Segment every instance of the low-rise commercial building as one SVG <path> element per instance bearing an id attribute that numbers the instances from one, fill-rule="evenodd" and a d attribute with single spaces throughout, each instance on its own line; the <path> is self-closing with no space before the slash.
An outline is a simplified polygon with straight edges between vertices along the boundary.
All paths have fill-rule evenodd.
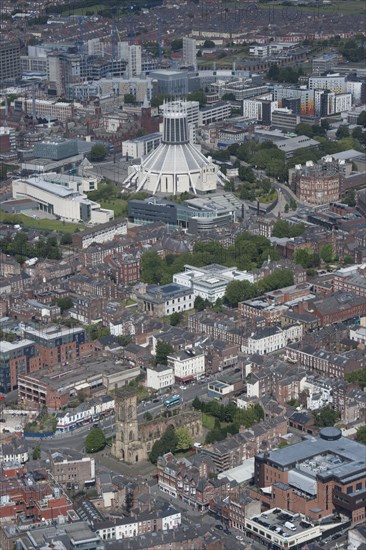
<path id="1" fill-rule="evenodd" d="M 87 482 L 95 482 L 95 460 L 91 457 L 79 456 L 79 453 L 74 453 L 58 452 L 49 453 L 49 467 L 55 481 L 66 488 L 76 490 L 82 490 Z"/>
<path id="2" fill-rule="evenodd" d="M 155 368 L 147 368 L 146 373 L 146 386 L 153 389 L 157 390 L 161 390 L 173 386 L 174 382 L 174 370 L 172 366 L 157 365 Z"/>
<path id="3" fill-rule="evenodd" d="M 167 357 L 169 367 L 173 369 L 175 379 L 180 382 L 186 382 L 198 379 L 200 377 L 205 375 L 205 355 L 202 353 L 198 353 L 192 349 L 187 349 L 187 350 L 171 355 Z"/>
<path id="4" fill-rule="evenodd" d="M 167 505 L 164 509 L 153 512 L 148 512 L 140 514 L 136 517 L 127 518 L 111 521 L 98 522 L 96 531 L 102 540 L 115 540 L 117 541 L 138 536 L 157 531 L 165 531 L 175 529 L 181 525 L 181 514 L 172 506 Z"/>

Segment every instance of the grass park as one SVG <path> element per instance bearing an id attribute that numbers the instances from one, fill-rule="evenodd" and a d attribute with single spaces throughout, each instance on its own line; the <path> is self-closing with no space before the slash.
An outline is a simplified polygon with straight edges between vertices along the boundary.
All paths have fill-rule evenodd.
<path id="1" fill-rule="evenodd" d="M 72 15 L 76 15 L 85 16 L 90 14 L 91 13 L 96 14 L 100 11 L 108 7 L 109 6 L 107 6 L 103 4 L 95 4 L 93 5 L 84 7 L 76 8 L 68 8 L 64 10 L 61 14 L 61 15 L 66 16 L 71 14 Z"/>
<path id="2" fill-rule="evenodd" d="M 25 227 L 51 232 L 66 233 L 72 234 L 77 230 L 81 231 L 85 227 L 81 224 L 71 223 L 67 223 L 63 221 L 55 220 L 33 218 L 22 214 L 12 214 L 0 211 L 0 222 L 8 224 L 18 224 Z"/>

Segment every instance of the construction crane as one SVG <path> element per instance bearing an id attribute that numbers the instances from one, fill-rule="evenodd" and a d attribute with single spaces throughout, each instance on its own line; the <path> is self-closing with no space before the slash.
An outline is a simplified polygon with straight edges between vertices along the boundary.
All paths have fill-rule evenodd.
<path id="1" fill-rule="evenodd" d="M 129 45 L 134 45 L 134 28 L 133 11 L 134 7 L 131 2 L 129 5 Z"/>
<path id="2" fill-rule="evenodd" d="M 157 18 L 157 39 L 158 55 L 158 59 L 160 63 L 162 59 L 162 37 L 161 24 L 162 20 L 158 15 Z"/>
<path id="3" fill-rule="evenodd" d="M 84 51 L 84 43 L 83 28 L 84 18 L 83 16 L 79 16 L 78 18 L 79 34 L 79 43 L 78 45 L 80 54 L 83 55 Z"/>

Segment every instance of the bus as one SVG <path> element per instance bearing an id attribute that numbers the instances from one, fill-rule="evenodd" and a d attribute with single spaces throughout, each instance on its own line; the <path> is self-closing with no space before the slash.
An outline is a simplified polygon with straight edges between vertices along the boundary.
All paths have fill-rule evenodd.
<path id="1" fill-rule="evenodd" d="M 177 394 L 173 396 L 165 401 L 164 404 L 167 409 L 169 409 L 179 405 L 180 403 L 180 396 Z"/>

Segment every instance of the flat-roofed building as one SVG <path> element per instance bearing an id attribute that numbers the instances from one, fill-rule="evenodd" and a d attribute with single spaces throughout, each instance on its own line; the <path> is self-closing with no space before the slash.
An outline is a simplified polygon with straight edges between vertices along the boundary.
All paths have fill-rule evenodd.
<path id="1" fill-rule="evenodd" d="M 314 520 L 339 512 L 347 516 L 355 523 L 365 521 L 366 489 L 365 446 L 342 436 L 341 430 L 335 427 L 321 428 L 319 437 L 305 436 L 304 441 L 285 448 L 259 454 L 255 456 L 255 471 L 254 478 L 256 486 L 262 490 L 255 495 L 263 502 L 283 508 L 292 512 L 305 514 Z"/>
<path id="2" fill-rule="evenodd" d="M 0 341 L 0 392 L 7 393 L 16 388 L 18 383 L 18 378 L 21 374 L 25 374 L 41 368 L 41 359 L 37 350 L 34 340 L 26 338 L 15 342 Z"/>
<path id="3" fill-rule="evenodd" d="M 12 187 L 13 199 L 30 199 L 37 203 L 39 210 L 58 217 L 66 221 L 80 222 L 101 223 L 109 221 L 114 217 L 113 211 L 104 209 L 96 202 L 89 200 L 84 194 L 80 193 L 71 187 L 66 187 L 61 184 L 47 181 L 42 176 L 13 180 Z"/>
<path id="4" fill-rule="evenodd" d="M 104 243 L 113 240 L 115 237 L 127 234 L 127 220 L 120 218 L 100 225 L 94 228 L 90 228 L 80 232 L 74 233 L 72 237 L 73 245 L 80 249 L 84 249 L 93 243 Z"/>
<path id="5" fill-rule="evenodd" d="M 147 368 L 146 373 L 146 386 L 155 390 L 159 390 L 173 386 L 174 382 L 174 370 L 172 366 L 158 365 L 153 368 Z"/>
<path id="6" fill-rule="evenodd" d="M 234 267 L 225 267 L 218 264 L 212 264 L 201 268 L 189 265 L 185 265 L 185 271 L 174 275 L 173 282 L 191 289 L 195 297 L 199 296 L 204 299 L 206 299 L 213 303 L 219 298 L 223 298 L 228 284 L 232 281 L 237 280 L 241 281 L 246 280 L 252 282 L 254 281 L 254 275 L 245 271 L 241 271 Z"/>
<path id="7" fill-rule="evenodd" d="M 132 139 L 128 140 L 122 142 L 122 155 L 128 158 L 140 158 L 148 154 L 159 146 L 162 140 L 162 133 L 155 133 L 149 134 Z"/>

